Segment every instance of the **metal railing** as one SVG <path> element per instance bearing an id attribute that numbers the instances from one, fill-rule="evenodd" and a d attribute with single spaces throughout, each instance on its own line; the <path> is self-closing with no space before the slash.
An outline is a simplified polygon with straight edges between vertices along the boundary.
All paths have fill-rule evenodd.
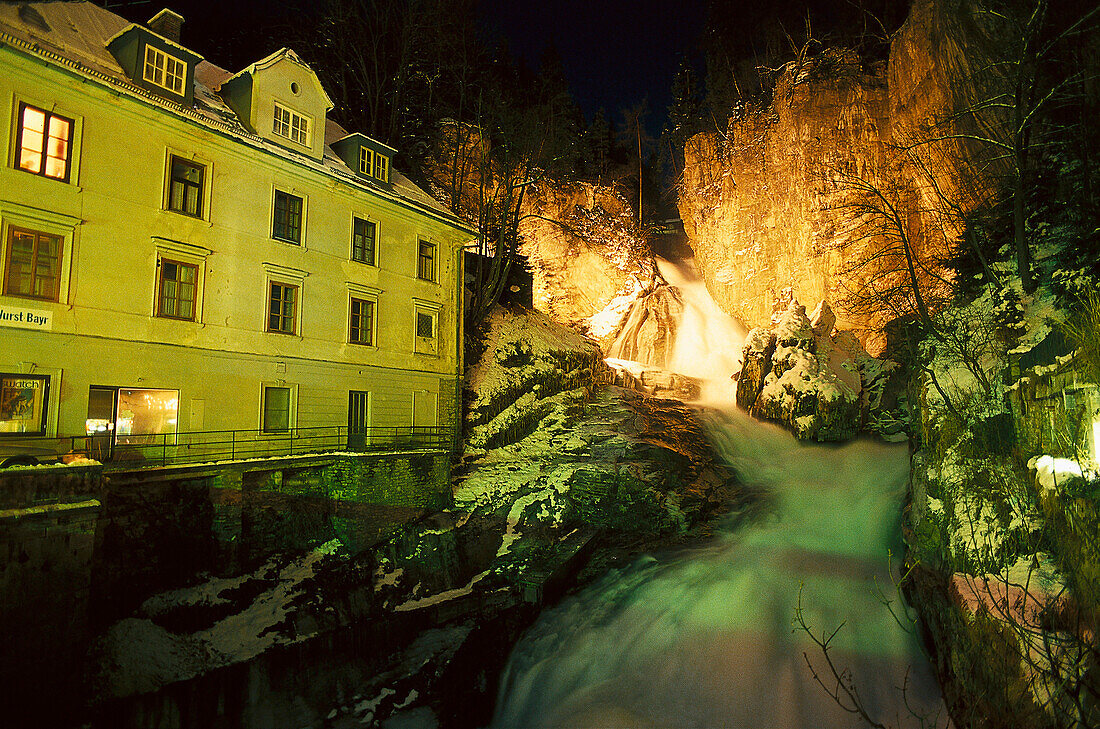
<path id="1" fill-rule="evenodd" d="M 261 459 L 340 452 L 410 452 L 426 450 L 450 450 L 453 446 L 451 430 L 444 427 L 410 426 L 370 427 L 350 432 L 346 425 L 292 428 L 282 432 L 265 432 L 261 430 L 234 430 L 122 435 L 110 434 L 53 438 L 30 438 L 0 443 L 10 453 L 24 452 L 41 460 L 55 458 L 67 452 L 82 455 L 102 462 L 133 467 L 191 464 L 232 460 Z"/>

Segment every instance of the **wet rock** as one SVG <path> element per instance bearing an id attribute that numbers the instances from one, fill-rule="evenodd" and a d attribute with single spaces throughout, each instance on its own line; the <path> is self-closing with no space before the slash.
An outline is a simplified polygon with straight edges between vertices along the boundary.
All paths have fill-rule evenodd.
<path id="1" fill-rule="evenodd" d="M 736 402 L 739 407 L 748 410 L 752 408 L 763 387 L 764 380 L 771 367 L 771 360 L 776 344 L 776 334 L 767 328 L 755 328 L 748 333 L 743 353 L 743 364 L 737 379 Z"/>

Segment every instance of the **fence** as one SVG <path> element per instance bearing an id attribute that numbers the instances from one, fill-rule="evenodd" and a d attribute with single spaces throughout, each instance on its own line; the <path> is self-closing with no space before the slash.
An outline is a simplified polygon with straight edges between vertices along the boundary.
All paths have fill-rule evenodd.
<path id="1" fill-rule="evenodd" d="M 40 460 L 51 460 L 66 452 L 81 454 L 96 460 L 134 467 L 188 464 L 230 460 L 246 460 L 348 451 L 353 452 L 451 450 L 454 442 L 449 428 L 418 426 L 370 427 L 349 432 L 347 426 L 319 426 L 289 429 L 281 432 L 266 432 L 259 430 L 228 430 L 151 434 L 75 436 L 59 438 L 30 438 L 4 444 L 7 454 L 0 454 L 0 462 L 14 454 L 28 454 Z"/>

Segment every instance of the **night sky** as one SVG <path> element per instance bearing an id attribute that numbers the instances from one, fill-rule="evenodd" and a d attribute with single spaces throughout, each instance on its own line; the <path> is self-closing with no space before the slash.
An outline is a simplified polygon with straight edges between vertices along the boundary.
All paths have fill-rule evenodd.
<path id="1" fill-rule="evenodd" d="M 728 31 L 744 32 L 744 49 L 756 48 L 762 37 L 761 27 L 771 19 L 779 19 L 797 35 L 808 8 L 822 27 L 838 25 L 843 10 L 850 14 L 855 6 L 851 0 L 682 0 L 673 2 L 652 0 L 479 0 L 477 18 L 487 40 L 503 42 L 512 54 L 535 70 L 544 51 L 552 45 L 558 52 L 571 91 L 588 119 L 601 107 L 617 122 L 621 111 L 647 99 L 649 112 L 647 126 L 655 137 L 661 131 L 671 98 L 671 85 L 680 60 L 684 58 L 702 75 L 701 40 L 710 7 Z M 279 23 L 309 23 L 298 0 L 104 0 L 106 7 L 134 21 L 144 22 L 163 7 L 169 7 L 185 16 L 183 43 L 216 64 L 236 71 L 278 49 L 268 29 Z M 858 0 L 894 6 L 903 13 L 907 0 Z M 297 49 L 309 61 L 309 49 Z"/>
<path id="2" fill-rule="evenodd" d="M 698 66 L 696 50 L 706 17 L 706 1 L 686 0 L 682 2 L 661 2 L 650 0 L 561 0 L 534 2 L 510 0 L 482 0 L 480 15 L 487 32 L 504 37 L 513 53 L 535 69 L 544 50 L 552 45 L 560 55 L 569 87 L 588 119 L 602 106 L 610 117 L 648 97 L 650 114 L 649 125 L 651 134 L 658 134 L 671 100 L 670 91 L 674 75 L 683 56 Z"/>

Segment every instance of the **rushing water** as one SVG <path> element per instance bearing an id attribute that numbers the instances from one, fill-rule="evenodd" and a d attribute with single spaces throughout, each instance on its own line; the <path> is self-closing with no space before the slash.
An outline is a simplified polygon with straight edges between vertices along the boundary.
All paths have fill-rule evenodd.
<path id="1" fill-rule="evenodd" d="M 837 630 L 828 654 L 835 668 L 846 675 L 872 719 L 890 726 L 921 726 L 916 714 L 944 719 L 938 691 L 890 579 L 890 554 L 899 554 L 900 512 L 909 464 L 905 447 L 861 441 L 839 447 L 801 444 L 786 432 L 725 407 L 712 416 L 712 443 L 765 505 L 751 518 L 728 517 L 718 537 L 700 547 L 644 557 L 547 611 L 517 645 L 505 673 L 493 725 L 495 729 L 661 727 L 712 729 L 718 727 L 843 727 L 863 725 L 816 683 L 807 660 L 830 689 L 836 684 L 822 651 L 794 620 L 800 603 L 804 621 L 816 637 Z M 724 348 L 687 339 L 724 326 L 708 320 L 707 306 L 689 276 L 670 282 L 681 287 L 700 321 L 680 330 L 682 348 L 705 344 L 693 358 L 688 351 L 678 353 L 698 371 Z M 891 599 L 894 615 L 882 602 Z"/>

